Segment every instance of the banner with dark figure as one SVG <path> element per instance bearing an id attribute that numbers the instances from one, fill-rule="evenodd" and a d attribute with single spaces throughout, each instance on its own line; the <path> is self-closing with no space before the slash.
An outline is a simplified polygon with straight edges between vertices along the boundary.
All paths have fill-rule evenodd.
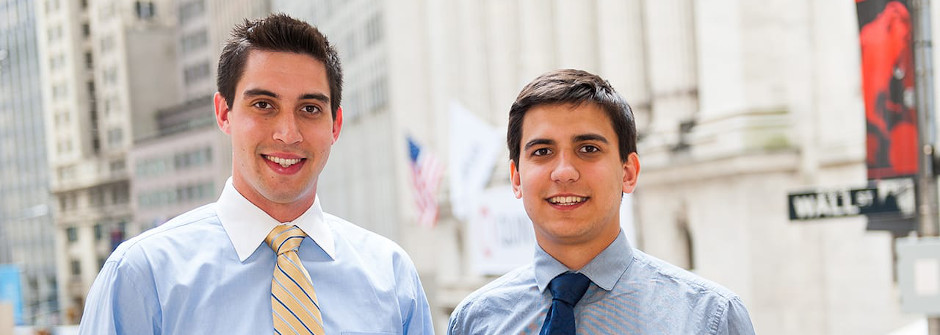
<path id="1" fill-rule="evenodd" d="M 870 0 L 856 0 L 860 31 L 863 97 L 866 117 L 867 168 L 869 180 L 913 176 L 918 172 L 918 137 L 914 87 L 914 67 L 912 47 L 913 27 L 908 1 Z"/>
<path id="2" fill-rule="evenodd" d="M 884 198 L 885 204 L 900 210 L 868 214 L 868 230 L 888 230 L 901 237 L 916 228 L 916 191 L 914 179 L 919 168 L 917 113 L 915 102 L 913 44 L 913 22 L 908 0 L 856 0 L 861 48 L 862 84 L 866 120 L 867 168 L 869 184 L 883 190 L 885 195 L 895 195 Z"/>

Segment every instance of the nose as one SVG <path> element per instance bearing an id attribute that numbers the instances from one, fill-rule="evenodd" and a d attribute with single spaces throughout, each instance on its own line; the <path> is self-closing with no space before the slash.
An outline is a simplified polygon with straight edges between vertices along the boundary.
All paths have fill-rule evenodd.
<path id="1" fill-rule="evenodd" d="M 286 144 L 292 144 L 300 142 L 304 139 L 303 138 L 298 126 L 296 118 L 293 113 L 279 113 L 275 121 L 275 127 L 273 136 L 274 140 L 280 141 Z"/>
<path id="2" fill-rule="evenodd" d="M 578 180 L 580 176 L 579 172 L 573 161 L 571 155 L 563 153 L 557 156 L 558 160 L 551 173 L 551 177 L 554 182 L 573 182 Z"/>

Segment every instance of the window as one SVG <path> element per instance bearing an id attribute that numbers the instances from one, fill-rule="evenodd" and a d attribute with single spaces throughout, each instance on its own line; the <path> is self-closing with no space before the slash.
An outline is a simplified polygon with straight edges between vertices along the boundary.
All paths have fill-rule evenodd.
<path id="1" fill-rule="evenodd" d="M 100 241 L 103 237 L 103 227 L 101 223 L 94 225 L 94 237 L 96 241 Z"/>
<path id="2" fill-rule="evenodd" d="M 106 52 L 111 50 L 114 45 L 114 40 L 113 36 L 109 35 L 108 36 L 102 37 L 100 40 L 100 48 L 102 52 Z"/>
<path id="3" fill-rule="evenodd" d="M 192 19 L 203 14 L 205 10 L 204 0 L 197 0 L 184 3 L 179 7 L 179 16 L 180 24 L 182 25 L 188 22 Z"/>
<path id="4" fill-rule="evenodd" d="M 86 22 L 82 24 L 82 36 L 87 38 L 88 37 L 90 36 L 90 24 Z"/>
<path id="5" fill-rule="evenodd" d="M 66 230 L 66 234 L 68 242 L 76 242 L 78 239 L 78 235 L 77 228 L 73 227 L 68 227 Z"/>
<path id="6" fill-rule="evenodd" d="M 200 49 L 206 46 L 208 43 L 207 30 L 204 28 L 197 31 L 184 35 L 181 40 L 181 49 L 183 54 L 187 54 L 194 50 Z"/>
<path id="7" fill-rule="evenodd" d="M 138 18 L 146 20 L 153 18 L 155 15 L 155 11 L 154 4 L 149 1 L 136 1 L 135 6 L 135 11 Z"/>
<path id="8" fill-rule="evenodd" d="M 117 204 L 123 204 L 128 202 L 130 197 L 129 194 L 129 188 L 127 184 L 124 184 L 116 186 L 112 189 L 112 203 Z"/>
<path id="9" fill-rule="evenodd" d="M 186 67 L 184 70 L 184 81 L 187 85 L 201 80 L 208 77 L 210 71 L 208 62 L 204 62 Z"/>
<path id="10" fill-rule="evenodd" d="M 110 162 L 110 171 L 113 173 L 121 172 L 125 170 L 126 165 L 124 160 L 118 160 Z"/>
<path id="11" fill-rule="evenodd" d="M 113 84 L 117 83 L 117 72 L 118 72 L 116 68 L 112 66 L 104 70 L 102 74 L 103 78 L 103 81 L 107 84 Z"/>
<path id="12" fill-rule="evenodd" d="M 57 25 L 57 26 L 49 28 L 47 31 L 47 36 L 49 41 L 51 42 L 58 41 L 63 35 L 63 29 L 61 25 Z"/>
<path id="13" fill-rule="evenodd" d="M 113 128 L 109 130 L 107 135 L 108 139 L 108 145 L 113 147 L 114 146 L 118 146 L 122 143 L 123 139 L 123 132 L 121 128 Z"/>
<path id="14" fill-rule="evenodd" d="M 67 93 L 68 93 L 67 89 L 67 85 L 64 83 L 58 83 L 53 85 L 52 89 L 52 93 L 53 97 L 57 99 L 66 97 Z"/>
<path id="15" fill-rule="evenodd" d="M 81 265 L 79 261 L 77 260 L 73 260 L 70 262 L 71 274 L 74 276 L 80 276 L 81 272 Z"/>
<path id="16" fill-rule="evenodd" d="M 343 60 L 350 60 L 355 58 L 358 54 L 358 46 L 357 42 L 358 42 L 357 36 L 354 31 L 345 37 L 347 38 L 344 41 L 344 48 L 346 56 Z"/>
<path id="17" fill-rule="evenodd" d="M 387 81 L 385 76 L 380 76 L 373 84 L 371 88 L 371 93 L 373 102 L 372 111 L 385 107 L 388 101 L 388 92 Z"/>
<path id="18" fill-rule="evenodd" d="M 103 189 L 99 188 L 94 188 L 89 191 L 89 205 L 92 207 L 99 207 L 104 205 L 104 193 Z"/>
<path id="19" fill-rule="evenodd" d="M 376 15 L 369 20 L 366 24 L 365 28 L 366 32 L 366 46 L 371 46 L 380 41 L 383 37 L 382 17 L 380 15 Z"/>

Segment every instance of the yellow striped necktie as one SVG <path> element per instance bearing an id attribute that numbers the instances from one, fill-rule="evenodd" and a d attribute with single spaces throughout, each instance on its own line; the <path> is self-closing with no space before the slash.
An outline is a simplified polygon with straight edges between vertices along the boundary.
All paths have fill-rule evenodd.
<path id="1" fill-rule="evenodd" d="M 302 334 L 325 335 L 321 314 L 310 276 L 301 263 L 297 251 L 306 234 L 296 226 L 278 225 L 268 235 L 264 241 L 276 252 L 277 257 L 272 284 L 271 300 L 275 334 L 282 335 L 293 335 Z"/>

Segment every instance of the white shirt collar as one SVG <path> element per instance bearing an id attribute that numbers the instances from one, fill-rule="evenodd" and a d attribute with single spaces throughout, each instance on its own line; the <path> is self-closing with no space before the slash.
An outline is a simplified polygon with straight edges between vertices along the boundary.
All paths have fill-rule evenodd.
<path id="1" fill-rule="evenodd" d="M 335 246 L 332 232 L 326 224 L 318 195 L 310 208 L 294 221 L 281 223 L 276 220 L 246 199 L 233 185 L 231 176 L 227 181 L 217 203 L 217 213 L 223 227 L 236 250 L 240 261 L 244 262 L 260 245 L 264 244 L 264 239 L 276 225 L 285 224 L 296 225 L 302 230 L 322 249 L 332 258 L 335 259 Z"/>

